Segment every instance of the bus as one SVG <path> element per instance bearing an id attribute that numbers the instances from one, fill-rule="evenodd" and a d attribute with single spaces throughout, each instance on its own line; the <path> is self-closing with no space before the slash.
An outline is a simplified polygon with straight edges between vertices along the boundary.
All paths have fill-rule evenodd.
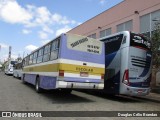
<path id="1" fill-rule="evenodd" d="M 13 75 L 13 72 L 14 66 L 17 62 L 18 61 L 9 60 L 5 63 L 5 67 L 4 71 L 6 75 Z"/>
<path id="2" fill-rule="evenodd" d="M 141 96 L 149 94 L 150 90 L 151 75 L 152 59 L 151 44 L 150 40 L 143 35 L 142 34 L 138 34 L 127 31 L 124 31 L 99 39 L 105 43 L 105 67 L 104 88 L 104 92 L 115 95 L 116 94 L 120 94 L 134 96 Z"/>
<path id="3" fill-rule="evenodd" d="M 71 92 L 72 89 L 103 89 L 104 87 L 105 54 L 104 53 L 104 43 L 95 39 L 83 36 L 72 34 L 67 34 L 62 34 L 58 37 L 41 47 L 37 49 L 30 54 L 24 58 L 23 62 L 22 75 L 22 80 L 24 83 L 27 82 L 34 85 L 37 92 L 41 92 L 41 90 L 46 89 L 46 90 L 53 89 L 58 89 L 65 92 Z"/>
<path id="4" fill-rule="evenodd" d="M 20 78 L 21 78 L 22 74 L 22 62 L 18 62 L 14 65 L 13 76 L 13 77 Z"/>

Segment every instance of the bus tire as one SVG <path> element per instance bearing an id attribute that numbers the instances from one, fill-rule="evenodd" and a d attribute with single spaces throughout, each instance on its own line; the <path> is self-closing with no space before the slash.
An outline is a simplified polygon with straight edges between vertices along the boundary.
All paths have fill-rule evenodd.
<path id="1" fill-rule="evenodd" d="M 22 79 L 23 84 L 26 84 L 26 81 L 24 80 L 25 78 L 25 74 L 23 74 Z"/>
<path id="2" fill-rule="evenodd" d="M 40 79 L 38 75 L 36 78 L 35 87 L 35 89 L 37 93 L 41 93 L 42 91 L 42 89 L 40 87 Z"/>

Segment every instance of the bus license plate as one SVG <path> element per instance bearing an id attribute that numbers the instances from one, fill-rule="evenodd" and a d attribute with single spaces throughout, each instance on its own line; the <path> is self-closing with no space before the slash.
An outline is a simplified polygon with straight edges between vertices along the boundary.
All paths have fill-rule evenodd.
<path id="1" fill-rule="evenodd" d="M 88 72 L 80 72 L 80 76 L 83 77 L 88 77 Z"/>

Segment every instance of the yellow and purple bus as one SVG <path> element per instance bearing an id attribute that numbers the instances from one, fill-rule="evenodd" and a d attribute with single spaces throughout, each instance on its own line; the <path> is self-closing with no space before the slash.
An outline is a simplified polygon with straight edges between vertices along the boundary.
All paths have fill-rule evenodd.
<path id="1" fill-rule="evenodd" d="M 103 89 L 104 87 L 104 82 L 105 64 L 104 43 L 95 39 L 83 36 L 72 34 L 67 34 L 62 34 L 58 37 L 41 47 L 37 49 L 30 54 L 25 57 L 23 61 L 23 64 L 22 79 L 24 83 L 28 82 L 29 83 L 35 85 L 35 89 L 38 93 L 39 92 L 43 89 L 59 89 L 65 92 L 71 92 L 72 89 Z"/>

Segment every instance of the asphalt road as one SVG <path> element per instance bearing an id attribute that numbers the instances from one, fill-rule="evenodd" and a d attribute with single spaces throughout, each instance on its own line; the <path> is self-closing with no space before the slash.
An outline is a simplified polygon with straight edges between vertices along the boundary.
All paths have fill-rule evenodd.
<path id="1" fill-rule="evenodd" d="M 113 97 L 102 94 L 96 93 L 91 92 L 91 93 L 86 92 L 74 91 L 69 95 L 60 94 L 59 92 L 51 91 L 44 91 L 46 92 L 40 94 L 36 93 L 33 86 L 28 84 L 23 84 L 21 80 L 14 78 L 11 76 L 4 75 L 4 73 L 0 71 L 0 111 L 160 111 L 160 104 L 159 102 L 155 102 L 144 99 L 140 99 L 131 97 L 117 96 Z M 71 119 L 81 119 L 79 118 L 73 118 Z M 70 120 L 71 118 L 65 118 L 66 119 Z M 116 120 L 120 119 L 120 118 L 115 118 Z M 121 120 L 126 119 L 122 117 Z M 143 120 L 145 118 L 138 118 Z M 159 119 L 157 118 L 153 118 L 157 120 Z M 93 118 L 91 119 L 96 119 L 97 120 L 97 118 Z M 105 118 L 100 118 L 103 119 L 107 119 Z M 49 120 L 52 118 L 48 118 Z M 135 118 L 131 118 L 133 119 L 135 120 Z M 86 118 L 89 119 L 91 118 Z M 112 118 L 107 118 L 110 119 Z"/>

